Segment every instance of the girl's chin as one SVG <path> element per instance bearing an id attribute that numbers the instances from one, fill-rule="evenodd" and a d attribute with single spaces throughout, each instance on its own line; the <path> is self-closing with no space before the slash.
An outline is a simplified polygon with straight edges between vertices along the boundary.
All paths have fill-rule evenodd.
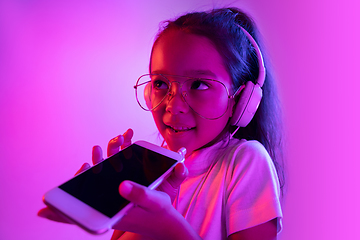
<path id="1" fill-rule="evenodd" d="M 168 149 L 173 150 L 171 151 L 178 152 L 183 146 L 186 150 L 186 154 L 185 156 L 187 157 L 191 155 L 195 150 L 194 147 L 188 144 L 168 144 Z"/>
<path id="2" fill-rule="evenodd" d="M 169 149 L 176 152 L 181 148 L 183 147 L 186 148 L 188 154 L 190 149 L 187 145 L 188 144 L 178 143 L 167 142 L 168 146 L 168 150 Z"/>
<path id="3" fill-rule="evenodd" d="M 190 142 L 193 137 L 191 134 L 191 131 L 179 132 L 175 132 L 168 128 L 163 136 L 165 139 L 169 149 L 173 151 L 176 151 L 183 147 L 186 147 Z"/>
<path id="4" fill-rule="evenodd" d="M 169 142 L 168 144 L 168 148 L 171 150 L 176 152 L 177 151 L 181 148 L 184 147 L 186 148 L 186 146 L 182 144 L 177 143 L 173 143 Z"/>

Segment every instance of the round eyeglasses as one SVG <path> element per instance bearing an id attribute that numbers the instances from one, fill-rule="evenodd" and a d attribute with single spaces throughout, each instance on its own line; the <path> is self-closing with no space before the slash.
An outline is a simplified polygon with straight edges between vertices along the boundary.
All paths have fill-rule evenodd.
<path id="1" fill-rule="evenodd" d="M 211 79 L 186 77 L 182 76 L 159 74 L 146 74 L 139 77 L 134 87 L 137 101 L 142 109 L 148 111 L 152 111 L 158 107 L 167 99 L 171 99 L 175 94 L 175 88 L 173 87 L 174 83 L 178 83 L 181 95 L 183 99 L 192 110 L 203 118 L 213 120 L 220 118 L 225 114 L 229 106 L 229 99 L 233 98 L 236 93 L 234 95 L 230 95 L 228 89 L 222 82 Z"/>

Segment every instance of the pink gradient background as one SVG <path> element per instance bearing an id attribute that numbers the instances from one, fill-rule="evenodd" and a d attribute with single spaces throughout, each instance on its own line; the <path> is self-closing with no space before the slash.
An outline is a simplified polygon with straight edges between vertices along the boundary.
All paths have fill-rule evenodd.
<path id="1" fill-rule="evenodd" d="M 278 77 L 278 83 L 284 108 L 287 137 L 287 193 L 284 206 L 284 229 L 278 239 L 359 239 L 360 185 L 358 154 L 360 83 L 358 74 L 360 49 L 359 4 L 354 1 L 305 0 L 301 1 L 275 0 L 214 1 L 196 0 L 174 1 L 163 0 L 149 1 L 142 0 L 110 1 L 39 1 L 0 0 L 0 157 L 0 239 L 109 239 L 110 235 L 92 236 L 77 227 L 47 221 L 36 216 L 37 211 L 44 206 L 40 198 L 48 190 L 72 176 L 84 161 L 90 162 L 92 145 L 98 144 L 105 149 L 109 139 L 131 127 L 135 130 L 134 140 L 146 140 L 157 143 L 157 132 L 150 114 L 142 111 L 136 104 L 132 87 L 137 77 L 147 71 L 150 48 L 159 22 L 190 10 L 200 10 L 231 5 L 243 8 L 255 18 L 261 30 Z"/>

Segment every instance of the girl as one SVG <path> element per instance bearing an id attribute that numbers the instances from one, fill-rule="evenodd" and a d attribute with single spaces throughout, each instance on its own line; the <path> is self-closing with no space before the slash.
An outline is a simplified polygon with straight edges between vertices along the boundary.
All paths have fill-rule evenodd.
<path id="1" fill-rule="evenodd" d="M 142 108 L 151 111 L 157 127 L 168 149 L 175 151 L 184 146 L 187 150 L 185 165 L 178 165 L 172 175 L 159 187 L 158 191 L 150 190 L 129 181 L 124 181 L 119 188 L 120 194 L 138 206 L 130 211 L 116 226 L 112 239 L 275 239 L 281 228 L 282 213 L 280 203 L 280 190 L 283 185 L 281 146 L 281 134 L 279 120 L 279 111 L 274 83 L 268 70 L 265 77 L 260 53 L 252 39 L 256 39 L 256 29 L 254 23 L 246 14 L 235 8 L 226 8 L 211 11 L 190 13 L 168 22 L 158 35 L 152 49 L 149 68 L 150 73 L 140 77 L 136 85 L 137 97 Z M 108 154 L 112 155 L 121 147 L 126 147 L 131 143 L 132 130 L 128 130 L 125 134 L 109 141 Z M 93 147 L 93 162 L 102 160 L 101 148 Z M 253 118 L 250 112 L 254 113 L 261 98 L 260 104 Z"/>

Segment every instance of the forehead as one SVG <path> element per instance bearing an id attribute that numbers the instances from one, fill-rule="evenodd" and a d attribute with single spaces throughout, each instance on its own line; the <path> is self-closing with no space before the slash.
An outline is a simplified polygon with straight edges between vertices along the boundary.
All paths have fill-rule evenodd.
<path id="1" fill-rule="evenodd" d="M 214 79 L 225 82 L 229 82 L 229 75 L 224 67 L 223 60 L 212 41 L 205 37 L 178 30 L 171 30 L 160 37 L 154 46 L 151 58 L 150 69 L 151 73 L 158 73 L 196 77 L 205 77 Z"/>

